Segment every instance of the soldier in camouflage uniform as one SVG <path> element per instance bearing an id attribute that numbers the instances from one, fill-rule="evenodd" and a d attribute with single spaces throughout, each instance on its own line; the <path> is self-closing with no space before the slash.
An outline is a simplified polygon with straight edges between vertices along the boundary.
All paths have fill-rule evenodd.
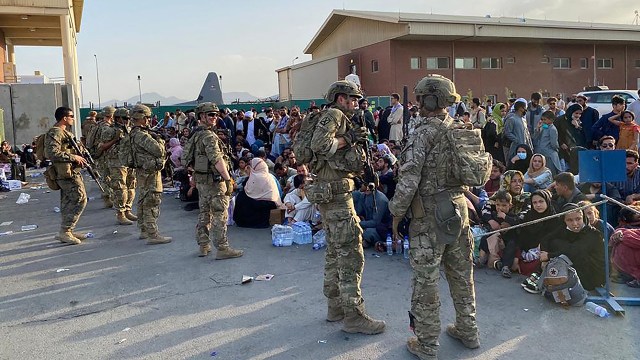
<path id="1" fill-rule="evenodd" d="M 126 108 L 120 108 L 115 111 L 114 115 L 115 121 L 108 126 L 103 125 L 100 132 L 100 137 L 98 145 L 102 153 L 101 159 L 106 163 L 107 175 L 110 182 L 107 184 L 111 189 L 113 195 L 112 200 L 116 213 L 116 219 L 120 225 L 131 225 L 138 218 L 131 212 L 131 208 L 135 195 L 135 175 L 133 169 L 122 166 L 118 157 L 118 153 L 119 143 L 126 132 L 128 132 L 129 112 Z"/>
<path id="2" fill-rule="evenodd" d="M 45 157 L 52 162 L 52 168 L 55 172 L 56 181 L 61 191 L 60 210 L 62 219 L 60 232 L 55 238 L 62 243 L 79 244 L 86 238 L 85 234 L 77 233 L 73 231 L 87 203 L 86 191 L 80 171 L 87 163 L 85 159 L 73 149 L 70 141 L 74 136 L 68 129 L 74 122 L 73 110 L 65 107 L 58 107 L 55 112 L 56 124 L 47 133 L 44 140 Z"/>
<path id="3" fill-rule="evenodd" d="M 194 172 L 193 176 L 199 193 L 199 207 L 200 211 L 196 231 L 196 240 L 200 248 L 200 257 L 207 256 L 211 249 L 212 239 L 217 249 L 216 256 L 217 260 L 239 257 L 243 255 L 243 251 L 234 249 L 229 246 L 227 235 L 227 224 L 229 200 L 233 190 L 233 183 L 229 172 L 231 168 L 228 155 L 223 151 L 226 147 L 213 131 L 217 122 L 219 109 L 214 103 L 206 102 L 199 105 L 196 109 L 196 116 L 198 117 L 200 126 L 195 130 L 185 148 L 194 148 L 193 159 L 190 158 L 191 154 L 183 152 L 183 163 L 193 167 Z"/>
<path id="4" fill-rule="evenodd" d="M 112 127 L 113 119 L 113 115 L 115 112 L 115 108 L 111 106 L 105 106 L 101 112 L 102 120 L 98 122 L 93 144 L 89 144 L 89 146 L 93 146 L 95 149 L 90 149 L 95 160 L 97 169 L 104 183 L 109 184 L 111 183 L 109 163 L 105 157 L 102 149 L 99 149 L 102 137 L 102 133 Z M 105 186 L 102 196 L 104 202 L 105 208 L 112 208 L 114 196 L 113 191 L 110 186 Z"/>
<path id="5" fill-rule="evenodd" d="M 364 255 L 362 247 L 362 232 L 355 210 L 351 193 L 354 185 L 353 178 L 362 172 L 364 161 L 364 153 L 358 142 L 366 141 L 368 133 L 366 127 L 354 127 L 350 121 L 352 115 L 362 94 L 356 84 L 346 81 L 337 81 L 330 86 L 326 98 L 331 107 L 319 119 L 313 134 L 311 146 L 315 159 L 312 165 L 317 176 L 312 186 L 315 194 L 314 201 L 318 203 L 324 222 L 328 245 L 325 258 L 324 294 L 328 299 L 327 321 L 344 321 L 342 330 L 349 333 L 379 334 L 385 330 L 385 322 L 373 319 L 366 314 L 364 300 L 361 294 L 360 284 L 364 265 Z"/>
<path id="6" fill-rule="evenodd" d="M 82 142 L 86 145 L 86 137 L 93 127 L 97 125 L 96 117 L 98 112 L 94 111 L 90 111 L 88 117 L 82 122 L 81 129 L 81 138 Z"/>
<path id="7" fill-rule="evenodd" d="M 151 111 L 146 105 L 136 105 L 131 111 L 131 117 L 135 123 L 130 134 L 136 172 L 138 200 L 138 226 L 141 230 L 140 239 L 146 239 L 149 245 L 170 243 L 172 238 L 161 236 L 158 231 L 157 221 L 159 216 L 162 193 L 162 184 L 160 172 L 163 167 L 165 159 L 165 145 L 163 140 L 157 135 L 149 130 L 148 124 L 151 117 Z"/>
<path id="8" fill-rule="evenodd" d="M 439 129 L 443 122 L 449 125 L 454 121 L 444 109 L 460 99 L 452 82 L 448 79 L 438 75 L 428 75 L 417 84 L 415 91 L 420 103 L 421 118 L 403 150 L 400 160 L 399 179 L 396 193 L 388 205 L 393 218 L 393 232 L 397 236 L 397 225 L 406 214 L 412 217 L 409 230 L 410 240 L 410 260 L 414 273 L 410 318 L 416 337 L 410 338 L 407 343 L 409 351 L 421 359 L 437 359 L 438 339 L 441 330 L 439 310 L 440 304 L 438 291 L 439 269 L 442 260 L 456 312 L 456 322 L 446 327 L 447 334 L 459 340 L 468 348 L 479 348 L 472 260 L 472 239 L 469 229 L 468 211 L 462 187 L 447 186 L 447 165 L 443 160 L 446 147 L 440 139 Z M 435 210 L 441 203 L 453 209 L 455 223 L 447 222 L 450 227 L 461 231 L 452 234 L 439 231 Z"/>

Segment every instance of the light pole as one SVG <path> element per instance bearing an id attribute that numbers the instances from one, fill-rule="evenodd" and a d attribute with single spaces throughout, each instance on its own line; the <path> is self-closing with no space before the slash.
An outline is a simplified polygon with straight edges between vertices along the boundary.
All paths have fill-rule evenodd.
<path id="1" fill-rule="evenodd" d="M 292 66 L 293 66 L 296 60 L 300 58 L 297 56 L 292 60 Z"/>
<path id="2" fill-rule="evenodd" d="M 79 78 L 81 94 L 81 106 L 82 108 L 84 103 L 83 96 L 83 78 L 80 74 Z"/>
<path id="3" fill-rule="evenodd" d="M 97 85 L 98 103 L 98 109 L 102 108 L 101 107 L 100 88 L 99 76 L 98 59 L 96 54 L 94 54 L 95 61 L 96 65 L 96 73 Z"/>
<path id="4" fill-rule="evenodd" d="M 141 89 L 141 76 L 139 75 L 138 74 L 137 78 L 139 85 L 139 100 L 140 104 L 142 104 Z"/>

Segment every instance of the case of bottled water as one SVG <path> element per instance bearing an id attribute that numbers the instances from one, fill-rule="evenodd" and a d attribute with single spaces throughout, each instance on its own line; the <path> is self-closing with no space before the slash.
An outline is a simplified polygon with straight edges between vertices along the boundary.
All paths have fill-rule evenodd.
<path id="1" fill-rule="evenodd" d="M 297 222 L 293 224 L 294 242 L 300 245 L 307 244 L 312 244 L 312 231 L 309 223 L 305 222 Z"/>
<path id="2" fill-rule="evenodd" d="M 292 245 L 294 235 L 292 227 L 284 225 L 274 225 L 272 228 L 272 244 L 277 247 L 290 246 Z"/>

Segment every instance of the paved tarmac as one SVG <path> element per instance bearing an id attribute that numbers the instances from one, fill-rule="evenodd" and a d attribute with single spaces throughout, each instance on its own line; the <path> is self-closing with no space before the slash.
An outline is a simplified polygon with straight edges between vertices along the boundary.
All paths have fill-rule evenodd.
<path id="1" fill-rule="evenodd" d="M 175 239 L 170 245 L 147 246 L 139 239 L 136 226 L 116 226 L 114 211 L 102 208 L 101 200 L 90 201 L 79 223 L 79 230 L 93 232 L 95 237 L 78 246 L 63 245 L 52 239 L 59 227 L 59 215 L 52 210 L 59 205 L 59 193 L 47 189 L 22 191 L 31 195 L 31 200 L 22 206 L 15 203 L 21 191 L 12 191 L 0 201 L 0 222 L 14 221 L 11 225 L 0 226 L 0 232 L 13 231 L 11 235 L 0 236 L 0 359 L 413 359 L 404 342 L 412 334 L 408 328 L 411 291 L 411 269 L 407 261 L 398 256 L 373 256 L 373 250 L 367 250 L 362 286 L 368 313 L 387 322 L 387 332 L 373 336 L 347 334 L 340 331 L 341 324 L 325 322 L 326 304 L 322 291 L 324 251 L 313 251 L 310 245 L 276 248 L 271 245 L 270 231 L 229 227 L 231 245 L 245 250 L 245 257 L 217 262 L 212 257 L 198 258 L 194 235 L 197 211 L 187 212 L 173 195 L 164 195 L 160 221 L 160 232 Z M 564 309 L 520 289 L 521 276 L 503 280 L 498 272 L 484 269 L 475 273 L 481 349 L 469 350 L 443 333 L 440 339 L 440 359 L 639 359 L 639 308 L 626 307 L 626 315 L 605 319 L 596 318 L 582 308 Z M 453 321 L 454 313 L 444 275 L 440 284 L 442 326 Z M 241 285 L 242 275 L 275 274 L 272 280 Z M 640 296 L 640 290 L 618 285 L 614 290 L 624 296 Z M 38 224 L 37 230 L 21 232 L 21 225 Z M 91 196 L 99 197 L 94 184 L 88 181 Z"/>

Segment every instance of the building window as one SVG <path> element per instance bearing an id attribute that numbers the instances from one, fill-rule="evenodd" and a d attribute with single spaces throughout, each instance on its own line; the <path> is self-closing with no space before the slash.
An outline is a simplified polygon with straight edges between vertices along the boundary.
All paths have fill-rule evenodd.
<path id="1" fill-rule="evenodd" d="M 636 59 L 635 62 L 635 66 L 636 68 L 640 68 L 640 59 Z"/>
<path id="2" fill-rule="evenodd" d="M 506 62 L 508 64 L 515 64 L 515 57 L 507 57 Z"/>
<path id="3" fill-rule="evenodd" d="M 458 69 L 473 69 L 477 68 L 475 63 L 476 59 L 473 57 L 469 57 L 467 58 L 456 58 L 455 61 L 455 68 Z"/>
<path id="4" fill-rule="evenodd" d="M 613 67 L 613 59 L 609 58 L 605 58 L 607 59 L 597 59 L 597 68 L 600 69 L 612 69 Z"/>
<path id="5" fill-rule="evenodd" d="M 500 69 L 501 67 L 501 59 L 499 58 L 482 58 L 481 63 L 481 68 L 484 69 Z"/>
<path id="6" fill-rule="evenodd" d="M 420 69 L 421 67 L 421 57 L 412 57 L 410 60 L 410 66 L 412 70 Z"/>
<path id="7" fill-rule="evenodd" d="M 580 68 L 583 69 L 587 69 L 588 67 L 589 62 L 587 58 L 580 58 Z"/>
<path id="8" fill-rule="evenodd" d="M 445 69 L 449 68 L 449 58 L 447 57 L 429 57 L 431 58 L 427 58 L 427 69 Z"/>
<path id="9" fill-rule="evenodd" d="M 549 57 L 544 56 L 544 57 L 541 58 L 541 63 L 546 64 L 548 64 L 550 61 Z"/>
<path id="10" fill-rule="evenodd" d="M 379 71 L 379 67 L 378 62 L 377 60 L 372 60 L 371 63 L 371 71 L 374 72 L 374 73 Z"/>
<path id="11" fill-rule="evenodd" d="M 570 63 L 570 58 L 553 58 L 552 60 L 553 68 L 556 69 L 569 69 L 571 68 Z"/>

